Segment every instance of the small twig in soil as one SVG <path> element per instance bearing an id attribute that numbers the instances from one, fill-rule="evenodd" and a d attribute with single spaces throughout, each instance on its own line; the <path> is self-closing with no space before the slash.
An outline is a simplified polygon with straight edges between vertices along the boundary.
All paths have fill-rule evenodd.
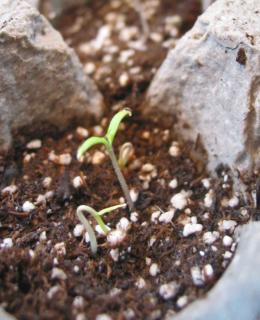
<path id="1" fill-rule="evenodd" d="M 30 212 L 19 212 L 11 210 L 9 210 L 8 213 L 9 214 L 13 215 L 20 218 L 26 218 L 30 216 Z"/>
<path id="2" fill-rule="evenodd" d="M 168 256 L 172 253 L 175 252 L 175 248 L 171 249 L 165 252 L 161 255 L 160 255 L 158 260 L 160 260 L 166 256 Z"/>

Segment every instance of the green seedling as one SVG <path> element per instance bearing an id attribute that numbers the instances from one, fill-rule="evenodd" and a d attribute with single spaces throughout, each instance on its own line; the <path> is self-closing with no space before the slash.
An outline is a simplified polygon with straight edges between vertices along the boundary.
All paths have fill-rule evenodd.
<path id="1" fill-rule="evenodd" d="M 126 206 L 125 202 L 124 204 L 117 205 L 100 210 L 102 211 L 97 211 L 91 207 L 86 205 L 82 205 L 77 208 L 76 213 L 78 218 L 85 228 L 88 233 L 90 240 L 91 250 L 93 254 L 96 254 L 97 250 L 97 242 L 95 234 L 93 229 L 90 223 L 86 217 L 85 218 L 84 212 L 86 212 L 90 214 L 96 221 L 106 236 L 109 232 L 109 230 L 105 224 L 102 218 L 103 215 L 110 212 L 115 210 Z"/>
<path id="2" fill-rule="evenodd" d="M 127 116 L 131 116 L 132 114 L 130 109 L 125 108 L 117 113 L 112 119 L 110 123 L 107 131 L 104 137 L 91 137 L 86 140 L 79 148 L 77 152 L 77 158 L 80 159 L 85 153 L 88 150 L 94 145 L 101 144 L 105 145 L 112 163 L 113 167 L 122 189 L 127 202 L 128 206 L 131 211 L 134 209 L 134 205 L 131 199 L 128 187 L 118 164 L 113 148 L 113 142 L 119 126 L 122 120 Z"/>

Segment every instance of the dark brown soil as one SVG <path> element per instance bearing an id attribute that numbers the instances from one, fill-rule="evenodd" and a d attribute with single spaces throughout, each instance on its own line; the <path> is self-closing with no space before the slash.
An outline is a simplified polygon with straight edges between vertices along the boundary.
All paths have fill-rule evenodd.
<path id="1" fill-rule="evenodd" d="M 247 57 L 244 49 L 242 48 L 240 48 L 237 55 L 236 61 L 238 62 L 242 65 L 246 65 L 247 59 Z"/>
<path id="2" fill-rule="evenodd" d="M 3 192 L 0 196 L 0 302 L 6 310 L 21 320 L 42 319 L 122 319 L 163 319 L 184 307 L 183 301 L 190 302 L 205 294 L 221 276 L 229 263 L 236 247 L 233 230 L 221 230 L 222 220 L 231 220 L 239 225 L 247 222 L 253 213 L 252 190 L 255 190 L 255 175 L 244 181 L 248 187 L 246 197 L 247 203 L 240 197 L 235 198 L 231 173 L 225 168 L 219 168 L 218 177 L 211 179 L 206 171 L 200 171 L 190 156 L 193 144 L 179 142 L 175 145 L 178 155 L 170 156 L 169 149 L 177 139 L 174 129 L 174 120 L 158 115 L 157 119 L 146 119 L 139 113 L 145 91 L 156 69 L 162 61 L 166 53 L 161 44 L 148 40 L 145 52 L 136 51 L 130 67 L 126 63 L 118 63 L 118 56 L 128 45 L 119 41 L 116 32 L 112 37 L 119 50 L 109 63 L 104 62 L 105 53 L 101 50 L 94 55 L 80 54 L 79 45 L 94 38 L 99 27 L 103 25 L 108 12 L 113 11 L 125 15 L 126 25 L 139 25 L 139 19 L 135 12 L 124 3 L 112 10 L 113 2 L 94 1 L 87 7 L 81 7 L 69 14 L 64 15 L 57 25 L 66 39 L 79 52 L 82 63 L 94 62 L 96 69 L 91 74 L 104 94 L 107 105 L 106 114 L 98 128 L 94 125 L 88 129 L 90 135 L 101 129 L 105 130 L 109 120 L 118 108 L 125 106 L 133 108 L 133 117 L 125 120 L 115 140 L 115 150 L 117 154 L 121 144 L 131 141 L 136 152 L 123 172 L 130 189 L 134 189 L 138 194 L 135 210 L 139 219 L 133 222 L 125 240 L 117 247 L 118 261 L 111 256 L 111 250 L 104 237 L 98 236 L 99 249 L 96 257 L 92 256 L 90 249 L 83 236 L 75 237 L 74 229 L 78 222 L 75 212 L 78 205 L 85 204 L 101 209 L 119 203 L 122 194 L 107 155 L 99 164 L 93 164 L 97 151 L 105 151 L 99 147 L 92 149 L 83 164 L 75 159 L 76 150 L 83 139 L 76 128 L 60 136 L 43 136 L 41 148 L 30 152 L 25 146 L 32 138 L 17 138 L 17 149 L 9 157 L 0 159 L 0 173 L 1 189 L 12 184 L 18 187 L 14 193 Z M 149 20 L 150 28 L 157 33 L 159 29 L 164 40 L 169 37 L 162 27 L 165 17 L 178 13 L 184 21 L 178 29 L 178 37 L 192 25 L 200 10 L 197 0 L 175 1 L 161 0 L 154 16 Z M 171 197 L 183 191 L 187 192 L 187 204 L 183 209 L 175 211 L 173 219 L 168 223 L 150 220 L 155 211 L 167 212 L 172 208 Z M 130 220 L 131 214 L 126 210 L 121 209 L 105 217 L 105 221 L 113 230 L 122 216 Z M 60 165 L 48 159 L 52 150 L 57 155 L 70 154 L 73 158 L 69 165 Z M 160 291 L 160 286 L 176 281 L 177 292 L 167 300 Z M 203 230 L 187 236 L 183 234 L 184 226 L 197 219 Z M 156 172 L 149 183 L 142 179 L 144 164 L 152 164 Z M 211 245 L 205 243 L 203 236 L 208 231 L 219 231 L 219 238 Z M 203 281 L 199 284 L 191 277 L 191 269 L 198 267 Z M 130 74 L 127 85 L 121 85 L 118 79 L 124 71 Z M 23 205 L 27 200 L 35 204 L 35 209 L 30 212 L 23 211 Z M 85 183 L 78 189 L 73 186 L 72 180 L 79 175 Z M 36 204 L 39 195 L 46 195 L 49 190 L 53 192 L 45 202 Z M 232 245 L 224 246 L 223 239 L 226 234 L 234 240 Z M 12 238 L 13 246 L 4 249 L 4 240 Z M 136 65 L 142 70 L 137 74 L 131 74 L 129 69 Z M 64 271 L 60 277 L 53 277 L 54 267 Z M 42 185 L 45 177 L 51 177 L 52 181 L 48 187 Z M 105 65 L 110 71 L 99 77 L 98 73 Z M 152 275 L 151 264 L 158 265 L 158 274 Z M 178 185 L 174 189 L 168 186 L 173 179 L 177 179 Z M 80 26 L 76 28 L 74 22 L 81 18 Z M 208 264 L 213 270 L 213 274 L 207 273 Z"/>

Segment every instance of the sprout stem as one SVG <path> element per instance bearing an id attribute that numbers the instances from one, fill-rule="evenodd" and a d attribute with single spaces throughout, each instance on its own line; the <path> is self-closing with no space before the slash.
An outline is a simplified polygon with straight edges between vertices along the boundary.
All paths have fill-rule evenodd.
<path id="1" fill-rule="evenodd" d="M 127 203 L 130 211 L 131 211 L 134 209 L 134 205 L 130 196 L 130 193 L 128 187 L 124 178 L 119 167 L 112 145 L 107 141 L 107 144 L 106 144 L 109 155 L 114 169 L 116 175 L 118 179 L 122 189 Z"/>
<path id="2" fill-rule="evenodd" d="M 76 213 L 79 219 L 87 231 L 89 236 L 91 248 L 92 253 L 95 254 L 97 253 L 97 242 L 95 234 L 93 228 L 84 215 L 84 211 L 90 214 L 94 218 L 101 228 L 106 235 L 110 232 L 109 231 L 102 219 L 101 216 L 105 214 L 115 210 L 126 206 L 125 202 L 124 204 L 116 205 L 111 207 L 105 208 L 98 212 L 94 209 L 91 207 L 86 205 L 82 205 L 77 208 Z"/>
<path id="3" fill-rule="evenodd" d="M 146 18 L 144 13 L 144 9 L 142 3 L 139 1 L 141 0 L 132 0 L 132 5 L 134 8 L 134 9 L 139 16 L 143 33 L 143 39 L 145 43 L 149 38 L 150 33 L 150 29 Z"/>
<path id="4" fill-rule="evenodd" d="M 96 237 L 94 233 L 94 231 L 92 227 L 88 221 L 85 217 L 83 212 L 85 211 L 89 213 L 93 216 L 95 217 L 95 210 L 87 206 L 83 205 L 82 205 L 78 207 L 76 213 L 79 219 L 84 226 L 88 233 L 90 241 L 91 249 L 91 250 L 95 255 L 97 252 L 97 242 Z"/>

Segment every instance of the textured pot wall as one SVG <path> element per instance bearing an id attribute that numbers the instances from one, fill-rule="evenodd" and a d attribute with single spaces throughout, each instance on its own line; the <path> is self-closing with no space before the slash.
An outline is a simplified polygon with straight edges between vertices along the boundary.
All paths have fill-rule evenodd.
<path id="1" fill-rule="evenodd" d="M 16 318 L 9 314 L 5 312 L 5 311 L 1 306 L 0 309 L 0 319 L 3 320 L 16 320 Z"/>
<path id="2" fill-rule="evenodd" d="M 75 119 L 84 124 L 93 116 L 99 118 L 102 114 L 103 101 L 101 95 L 92 81 L 85 76 L 82 66 L 73 50 L 66 45 L 61 36 L 38 11 L 24 1 L 20 0 L 1 0 L 0 5 L 0 121 L 0 150 L 7 150 L 12 144 L 12 132 L 24 126 L 31 126 L 37 128 L 37 124 L 41 122 L 49 123 L 61 129 L 65 128 Z"/>
<path id="3" fill-rule="evenodd" d="M 209 159 L 209 169 L 213 170 L 218 164 L 223 163 L 242 169 L 249 169 L 254 163 L 259 166 L 260 158 L 260 22 L 260 0 L 218 0 L 210 6 L 206 12 L 199 17 L 195 25 L 178 43 L 175 49 L 171 50 L 155 77 L 150 87 L 147 98 L 149 106 L 145 112 L 165 112 L 177 114 L 179 120 L 178 127 L 180 135 L 195 140 L 199 134 L 208 153 Z"/>
<path id="4" fill-rule="evenodd" d="M 202 10 L 204 11 L 214 2 L 216 1 L 214 0 L 201 0 L 202 4 Z"/>

